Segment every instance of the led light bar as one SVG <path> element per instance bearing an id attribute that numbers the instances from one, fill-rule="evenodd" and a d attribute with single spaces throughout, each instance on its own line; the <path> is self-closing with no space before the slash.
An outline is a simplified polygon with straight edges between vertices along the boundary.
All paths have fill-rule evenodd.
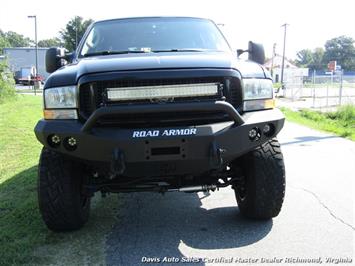
<path id="1" fill-rule="evenodd" d="M 212 96 L 218 94 L 218 83 L 199 83 L 197 84 L 187 84 L 171 85 L 151 86 L 131 87 L 111 88 L 107 88 L 107 94 L 108 100 L 113 101 L 139 100 L 146 99 L 178 98 L 187 97 Z"/>

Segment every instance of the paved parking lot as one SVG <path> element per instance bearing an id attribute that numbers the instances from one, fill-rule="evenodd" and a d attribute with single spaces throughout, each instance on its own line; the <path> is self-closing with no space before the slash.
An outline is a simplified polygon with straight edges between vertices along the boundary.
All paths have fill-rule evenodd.
<path id="1" fill-rule="evenodd" d="M 352 263 L 354 247 L 354 207 L 353 203 L 355 168 L 355 143 L 351 141 L 287 122 L 285 127 L 279 136 L 285 158 L 287 177 L 286 199 L 281 214 L 275 219 L 265 222 L 245 220 L 241 217 L 232 190 L 228 188 L 210 194 L 198 193 L 189 194 L 171 193 L 164 195 L 150 193 L 120 194 L 119 199 L 118 221 L 109 235 L 106 243 L 107 261 L 108 265 L 136 265 L 145 262 L 183 262 L 195 265 L 228 264 L 253 265 L 262 263 L 300 265 L 309 260 L 326 263 L 334 262 Z"/>

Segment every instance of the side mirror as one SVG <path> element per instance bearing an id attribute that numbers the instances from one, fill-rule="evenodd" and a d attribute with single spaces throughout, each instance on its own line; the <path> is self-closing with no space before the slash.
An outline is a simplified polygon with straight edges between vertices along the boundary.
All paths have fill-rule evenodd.
<path id="1" fill-rule="evenodd" d="M 255 43 L 251 41 L 249 41 L 248 48 L 249 56 L 248 54 L 248 59 L 255 62 L 260 64 L 264 64 L 265 62 L 265 53 L 264 48 L 262 44 Z"/>
<path id="2" fill-rule="evenodd" d="M 237 55 L 238 57 L 245 52 L 248 52 L 248 59 L 255 62 L 260 64 L 264 64 L 265 60 L 265 53 L 264 48 L 262 44 L 255 43 L 251 41 L 249 41 L 248 48 L 248 50 L 238 49 L 237 51 Z"/>
<path id="3" fill-rule="evenodd" d="M 63 48 L 58 48 L 54 47 L 47 50 L 45 58 L 46 70 L 48 73 L 52 73 L 61 67 L 65 65 L 66 65 L 67 61 L 72 61 L 70 60 L 73 55 L 74 54 L 65 54 L 65 49 Z"/>
<path id="4" fill-rule="evenodd" d="M 238 57 L 245 52 L 247 52 L 245 50 L 241 49 L 237 49 L 237 57 Z"/>

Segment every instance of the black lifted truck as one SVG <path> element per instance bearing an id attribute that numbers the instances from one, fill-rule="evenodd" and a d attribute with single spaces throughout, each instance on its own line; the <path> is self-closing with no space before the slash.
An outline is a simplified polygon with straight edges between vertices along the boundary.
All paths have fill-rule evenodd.
<path id="1" fill-rule="evenodd" d="M 265 58 L 263 46 L 250 41 L 247 51 L 239 50 L 235 54 L 218 28 L 212 21 L 206 19 L 183 17 L 150 17 L 118 19 L 95 22 L 89 27 L 75 52 L 67 53 L 61 48 L 50 48 L 46 55 L 46 68 L 51 74 L 44 85 L 44 117 L 35 127 L 36 138 L 44 145 L 40 158 L 39 167 L 39 207 L 44 221 L 49 229 L 56 231 L 74 230 L 83 226 L 89 217 L 90 200 L 94 193 L 155 191 L 163 193 L 173 191 L 187 192 L 212 191 L 229 186 L 234 190 L 240 213 L 249 218 L 269 219 L 278 215 L 283 202 L 285 190 L 285 174 L 283 158 L 276 136 L 283 126 L 285 118 L 280 111 L 274 108 L 273 87 L 270 75 L 262 66 Z M 237 58 L 242 52 L 248 52 L 248 61 Z"/>

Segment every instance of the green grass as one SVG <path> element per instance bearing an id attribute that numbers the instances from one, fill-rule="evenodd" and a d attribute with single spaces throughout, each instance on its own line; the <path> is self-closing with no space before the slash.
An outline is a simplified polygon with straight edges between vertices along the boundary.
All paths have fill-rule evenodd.
<path id="1" fill-rule="evenodd" d="M 315 129 L 321 130 L 333 133 L 340 136 L 348 138 L 355 141 L 355 105 L 347 105 L 339 108 L 334 112 L 322 112 L 305 109 L 298 111 L 293 111 L 289 109 L 285 108 L 281 108 L 285 115 L 287 120 L 305 125 Z"/>
<path id="2" fill-rule="evenodd" d="M 60 234 L 49 231 L 43 223 L 39 213 L 37 202 L 37 167 L 41 144 L 37 141 L 33 132 L 33 128 L 42 115 L 42 99 L 38 96 L 23 96 L 19 95 L 17 99 L 8 103 L 0 104 L 0 265 L 37 264 L 102 264 L 105 257 L 104 251 L 105 235 L 109 230 L 115 220 L 114 208 L 117 208 L 116 200 L 111 197 L 104 201 L 96 196 L 93 201 L 93 208 L 90 222 L 81 231 Z"/>
<path id="3" fill-rule="evenodd" d="M 26 262 L 26 258 L 31 259 L 31 248 L 30 243 L 37 244 L 44 238 L 44 229 L 37 210 L 36 195 L 36 167 L 41 146 L 36 140 L 33 131 L 35 123 L 41 115 L 41 102 L 39 97 L 22 97 L 18 96 L 18 100 L 0 105 L 0 248 L 2 255 L 0 258 L 0 265 L 22 263 Z"/>

